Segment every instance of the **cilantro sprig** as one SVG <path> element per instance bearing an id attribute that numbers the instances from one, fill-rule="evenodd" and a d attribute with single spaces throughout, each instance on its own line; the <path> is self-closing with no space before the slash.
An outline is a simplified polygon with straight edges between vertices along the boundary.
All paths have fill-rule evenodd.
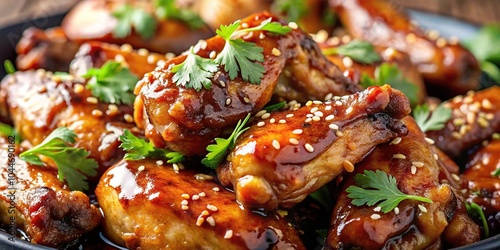
<path id="1" fill-rule="evenodd" d="M 286 17 L 288 21 L 292 21 L 294 22 L 299 21 L 299 19 L 303 17 L 307 14 L 308 10 L 307 6 L 306 1 L 300 0 L 278 0 L 273 3 L 271 7 L 274 11 L 278 13 L 282 13 L 287 16 Z"/>
<path id="2" fill-rule="evenodd" d="M 72 147 L 71 144 L 74 144 L 77 136 L 73 131 L 65 127 L 59 127 L 50 134 L 38 145 L 20 154 L 20 158 L 25 161 L 35 165 L 43 166 L 46 164 L 40 159 L 39 155 L 42 155 L 53 160 L 57 167 L 58 171 L 58 177 L 61 182 L 67 181 L 66 182 L 71 190 L 87 190 L 89 187 L 87 181 L 87 176 L 93 176 L 97 175 L 98 163 L 93 159 L 87 158 L 90 153 L 84 149 Z"/>
<path id="3" fill-rule="evenodd" d="M 156 8 L 156 16 L 161 19 L 174 19 L 179 20 L 185 23 L 192 29 L 197 29 L 203 27 L 205 24 L 199 15 L 194 12 L 184 8 L 178 8 L 175 3 L 175 0 L 156 0 L 155 4 Z"/>
<path id="4" fill-rule="evenodd" d="M 406 79 L 396 66 L 388 63 L 383 63 L 376 67 L 374 74 L 374 78 L 372 78 L 366 74 L 363 74 L 360 81 L 360 85 L 366 88 L 370 86 L 381 86 L 385 84 L 390 84 L 394 88 L 399 90 L 405 94 L 408 98 L 412 106 L 416 105 L 418 101 L 418 95 L 417 97 L 418 88 L 416 85 Z"/>
<path id="5" fill-rule="evenodd" d="M 381 60 L 381 58 L 375 50 L 374 46 L 370 43 L 366 41 L 355 39 L 348 43 L 337 47 L 325 48 L 321 50 L 324 55 L 341 55 L 349 57 L 355 61 L 366 64 L 372 64 Z"/>
<path id="6" fill-rule="evenodd" d="M 239 74 L 243 80 L 247 81 L 253 84 L 259 84 L 265 72 L 264 66 L 260 64 L 264 60 L 263 49 L 254 43 L 245 41 L 239 37 L 247 32 L 258 31 L 266 31 L 280 35 L 287 34 L 292 29 L 277 22 L 271 22 L 271 17 L 255 27 L 251 27 L 242 29 L 238 29 L 242 21 L 239 20 L 229 25 L 222 25 L 215 31 L 219 36 L 225 40 L 225 44 L 221 52 L 217 55 L 215 59 L 202 58 L 194 53 L 192 47 L 189 51 L 185 62 L 172 67 L 171 72 L 175 73 L 172 79 L 178 86 L 183 86 L 187 88 L 193 88 L 198 91 L 203 87 L 209 89 L 211 85 L 211 78 L 218 69 L 218 66 L 224 66 L 224 70 L 228 73 L 231 80 L 234 80 Z"/>
<path id="7" fill-rule="evenodd" d="M 244 120 L 239 120 L 236 126 L 231 134 L 227 139 L 221 138 L 215 138 L 215 144 L 208 145 L 206 149 L 209 152 L 204 159 L 202 159 L 201 163 L 210 168 L 215 169 L 217 168 L 219 164 L 223 159 L 227 152 L 233 148 L 238 137 L 244 132 L 248 129 L 248 127 L 244 128 L 246 124 L 250 118 L 250 114 L 248 114 Z"/>
<path id="8" fill-rule="evenodd" d="M 85 87 L 91 90 L 92 95 L 96 97 L 103 102 L 109 103 L 130 105 L 134 102 L 135 96 L 133 90 L 138 80 L 138 77 L 131 73 L 130 70 L 124 67 L 118 62 L 112 61 L 108 61 L 100 68 L 92 68 L 87 71 L 88 72 L 82 76 L 90 79 Z"/>
<path id="9" fill-rule="evenodd" d="M 358 206 L 368 205 L 369 206 L 373 206 L 378 203 L 382 212 L 387 213 L 393 210 L 401 201 L 409 199 L 428 203 L 432 203 L 432 200 L 424 197 L 405 194 L 398 189 L 396 179 L 384 172 L 379 170 L 373 171 L 365 169 L 364 174 L 357 174 L 354 178 L 357 186 L 352 185 L 347 188 L 348 197 L 352 199 L 352 204 Z"/>
<path id="10" fill-rule="evenodd" d="M 490 25 L 486 25 L 481 29 L 477 35 L 470 40 L 465 42 L 464 44 L 474 55 L 480 63 L 481 69 L 489 75 L 495 82 L 500 84 L 500 46 L 497 45 L 500 43 L 500 25 L 496 24 L 492 24 Z"/>
<path id="11" fill-rule="evenodd" d="M 172 151 L 166 149 L 162 149 L 154 147 L 151 143 L 147 142 L 143 139 L 137 137 L 128 130 L 124 130 L 124 134 L 120 136 L 121 145 L 119 147 L 128 152 L 124 155 L 124 159 L 129 160 L 139 160 L 147 158 L 167 159 L 167 163 L 176 163 L 180 162 L 184 160 L 184 156 L 180 153 Z"/>
<path id="12" fill-rule="evenodd" d="M 484 230 L 485 235 L 485 239 L 489 237 L 489 227 L 484 212 L 481 207 L 477 204 L 473 202 L 469 203 L 465 202 L 465 205 L 468 215 L 472 217 L 478 218 L 481 222 Z"/>
<path id="13" fill-rule="evenodd" d="M 13 65 L 12 61 L 8 60 L 4 60 L 4 68 L 6 73 L 8 74 L 12 74 L 16 72 L 16 70 L 14 64 Z"/>
<path id="14" fill-rule="evenodd" d="M 10 137 L 14 137 L 15 143 L 18 144 L 21 142 L 21 137 L 17 131 L 11 126 L 3 123 L 0 123 L 0 134 L 1 136 Z"/>
<path id="15" fill-rule="evenodd" d="M 117 19 L 117 23 L 112 33 L 115 38 L 124 38 L 130 34 L 133 28 L 142 37 L 147 39 L 152 38 L 156 31 L 157 23 L 154 17 L 143 9 L 134 7 L 128 4 L 123 4 L 111 14 Z"/>
<path id="16" fill-rule="evenodd" d="M 423 104 L 416 107 L 413 111 L 413 116 L 417 124 L 423 132 L 434 130 L 439 130 L 445 127 L 446 122 L 450 119 L 452 115 L 452 111 L 448 108 L 441 104 L 441 105 L 437 106 L 435 110 L 431 112 L 427 104 Z"/>

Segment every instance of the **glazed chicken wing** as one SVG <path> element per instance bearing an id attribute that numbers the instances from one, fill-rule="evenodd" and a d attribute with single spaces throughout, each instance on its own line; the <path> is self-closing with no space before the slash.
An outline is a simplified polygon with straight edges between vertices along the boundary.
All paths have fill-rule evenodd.
<path id="1" fill-rule="evenodd" d="M 159 68 L 145 76 L 143 80 L 137 84 L 136 91 L 140 99 L 137 103 L 135 110 L 143 110 L 143 106 L 148 119 L 141 117 L 134 117 L 139 123 L 139 127 L 146 127 L 141 121 L 149 121 L 165 141 L 168 147 L 187 155 L 204 154 L 207 145 L 226 128 L 234 126 L 238 120 L 242 119 L 249 113 L 257 113 L 268 103 L 280 78 L 280 84 L 287 84 L 286 88 L 281 88 L 277 92 L 282 93 L 285 100 L 291 100 L 299 97 L 303 100 L 314 99 L 323 99 L 328 94 L 342 95 L 355 92 L 360 89 L 358 85 L 353 84 L 343 76 L 339 69 L 331 63 L 323 56 L 315 43 L 309 36 L 299 29 L 293 29 L 289 34 L 276 36 L 262 31 L 255 31 L 241 38 L 263 48 L 265 72 L 260 84 L 251 84 L 238 77 L 231 81 L 226 71 L 216 72 L 211 80 L 212 84 L 210 89 L 195 90 L 177 86 L 172 80 L 174 74 L 170 71 L 172 66 L 182 63 L 187 55 L 182 55 L 167 62 L 163 68 Z M 223 38 L 217 36 L 201 42 L 200 49 L 196 53 L 202 57 L 208 58 L 211 52 L 220 53 L 225 43 Z M 272 17 L 266 13 L 249 16 L 241 22 L 252 28 Z"/>
<path id="2" fill-rule="evenodd" d="M 264 214 L 245 209 L 241 209 L 235 201 L 235 194 L 225 189 L 214 181 L 211 176 L 186 169 L 182 169 L 176 172 L 171 164 L 159 165 L 155 160 L 149 159 L 140 161 L 121 161 L 107 171 L 102 177 L 96 190 L 99 203 L 104 214 L 104 229 L 107 236 L 115 242 L 130 249 L 162 249 L 166 248 L 177 249 L 305 249 L 300 240 L 296 231 L 282 216 L 275 213 Z"/>
<path id="3" fill-rule="evenodd" d="M 74 240 L 98 226 L 102 218 L 101 213 L 98 208 L 91 204 L 88 196 L 79 191 L 70 191 L 67 186 L 60 182 L 54 169 L 31 165 L 16 157 L 20 153 L 16 148 L 13 141 L 8 141 L 4 138 L 0 138 L 0 161 L 3 166 L 0 171 L 0 224 L 9 225 L 9 234 L 13 228 L 15 234 L 17 229 L 23 230 L 31 242 L 53 247 L 61 246 Z"/>
<path id="4" fill-rule="evenodd" d="M 448 184 L 440 184 L 438 176 L 441 171 L 434 156 L 432 149 L 422 133 L 412 118 L 408 117 L 403 120 L 408 127 L 409 133 L 390 143 L 380 145 L 360 163 L 356 164 L 355 171 L 346 175 L 331 218 L 331 225 L 326 242 L 327 248 L 334 249 L 426 249 L 439 249 L 442 245 L 453 246 L 459 246 L 469 244 L 479 240 L 480 236 L 479 228 L 468 216 L 463 204 L 463 199 L 459 198 L 460 193 Z M 347 196 L 346 188 L 356 184 L 353 177 L 367 170 L 380 170 L 395 178 L 399 189 L 406 194 L 422 196 L 431 199 L 433 203 L 427 203 L 410 200 L 404 200 L 393 210 L 386 213 L 381 212 L 376 206 L 355 206 Z"/>
<path id="5" fill-rule="evenodd" d="M 22 138 L 27 140 L 33 145 L 37 145 L 57 127 L 65 126 L 74 131 L 77 135 L 75 146 L 83 148 L 90 152 L 90 157 L 94 158 L 99 164 L 99 174 L 123 157 L 123 151 L 117 147 L 121 144 L 118 139 L 124 128 L 133 129 L 132 106 L 100 103 L 96 98 L 91 96 L 90 90 L 85 88 L 86 82 L 81 79 L 62 79 L 49 72 L 37 71 L 27 71 L 25 72 L 17 72 L 6 77 L 2 82 L 0 90 L 0 106 L 3 114 L 10 115 L 15 126 Z"/>
<path id="6" fill-rule="evenodd" d="M 261 116 L 260 120 L 241 136 L 227 158 L 227 163 L 217 169 L 220 182 L 226 186 L 233 186 L 238 200 L 243 206 L 273 209 L 279 206 L 290 207 L 301 201 L 307 196 L 343 172 L 344 167 L 348 171 L 353 171 L 353 164 L 357 163 L 378 144 L 386 142 L 392 138 L 406 133 L 406 127 L 398 120 L 409 114 L 410 110 L 408 100 L 402 93 L 386 85 L 382 87 L 371 87 L 361 92 L 323 103 L 310 103 L 292 112 L 286 111 Z"/>
<path id="7" fill-rule="evenodd" d="M 487 89 L 476 92 L 470 92 L 464 96 L 458 96 L 444 103 L 445 106 L 452 109 L 452 117 L 446 123 L 445 127 L 441 130 L 425 132 L 427 136 L 435 141 L 435 145 L 453 158 L 457 157 L 463 152 L 489 138 L 495 132 L 500 131 L 500 87 L 495 86 Z"/>
<path id="8" fill-rule="evenodd" d="M 418 68 L 428 86 L 428 90 L 431 94 L 448 98 L 458 94 L 464 94 L 469 90 L 474 90 L 478 87 L 480 72 L 479 63 L 471 53 L 455 41 L 447 41 L 442 38 L 428 37 L 423 30 L 409 21 L 411 20 L 388 1 L 382 0 L 330 0 L 330 4 L 338 15 L 342 23 L 352 36 L 366 40 L 378 46 L 391 47 L 409 54 L 412 61 Z"/>

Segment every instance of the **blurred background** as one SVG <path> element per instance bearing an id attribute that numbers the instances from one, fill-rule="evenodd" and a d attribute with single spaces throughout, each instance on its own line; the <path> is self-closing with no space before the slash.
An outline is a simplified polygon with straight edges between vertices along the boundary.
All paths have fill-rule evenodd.
<path id="1" fill-rule="evenodd" d="M 500 23 L 500 0 L 390 0 L 402 6 L 455 17 L 463 20 L 477 24 L 496 23 Z M 50 15 L 67 11 L 71 7 L 79 0 L 0 0 L 0 26 L 4 26 L 13 23 L 32 18 Z"/>

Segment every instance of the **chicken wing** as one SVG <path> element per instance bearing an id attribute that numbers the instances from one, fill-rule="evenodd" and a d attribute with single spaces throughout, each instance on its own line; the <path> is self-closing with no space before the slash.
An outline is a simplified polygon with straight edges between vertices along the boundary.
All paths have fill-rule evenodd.
<path id="1" fill-rule="evenodd" d="M 475 90 L 479 85 L 480 70 L 479 63 L 471 53 L 455 41 L 448 41 L 443 38 L 430 37 L 420 28 L 412 23 L 408 17 L 389 2 L 384 0 L 330 0 L 330 5 L 339 16 L 342 23 L 352 36 L 369 41 L 378 46 L 391 47 L 409 54 L 412 61 L 418 68 L 428 86 L 428 91 L 433 95 L 449 98 L 459 94 L 464 94 L 469 90 Z"/>
<path id="2" fill-rule="evenodd" d="M 241 136 L 227 158 L 227 162 L 216 170 L 222 185 L 233 186 L 238 201 L 245 206 L 263 208 L 270 210 L 275 208 L 279 205 L 286 208 L 292 206 L 343 172 L 344 167 L 347 171 L 352 171 L 353 165 L 359 161 L 378 144 L 386 142 L 392 138 L 406 133 L 406 126 L 398 120 L 409 114 L 410 110 L 408 99 L 400 92 L 386 85 L 382 87 L 371 87 L 361 92 L 323 103 L 310 103 L 292 112 L 286 111 L 274 113 L 268 117 L 262 116 L 260 120 Z"/>
<path id="3" fill-rule="evenodd" d="M 489 138 L 495 132 L 500 131 L 500 87 L 496 86 L 476 92 L 471 91 L 466 96 L 458 96 L 444 103 L 445 106 L 452 109 L 452 117 L 446 123 L 445 127 L 441 130 L 425 132 L 427 136 L 435 141 L 435 145 L 442 150 L 452 158 L 458 157 L 461 153 Z"/>
<path id="4" fill-rule="evenodd" d="M 99 162 L 99 174 L 123 157 L 123 151 L 117 147 L 121 144 L 118 139 L 124 128 L 130 129 L 134 128 L 132 114 L 132 106 L 110 104 L 99 102 L 96 98 L 91 96 L 90 90 L 85 88 L 86 82 L 81 79 L 62 79 L 51 72 L 36 71 L 17 72 L 3 79 L 0 89 L 0 94 L 3 98 L 0 102 L 1 109 L 7 111 L 21 137 L 27 140 L 33 145 L 37 145 L 57 127 L 65 126 L 74 131 L 77 135 L 75 147 L 83 148 L 90 152 L 90 156 Z"/>
<path id="5" fill-rule="evenodd" d="M 171 52 L 176 54 L 188 49 L 191 44 L 195 43 L 200 39 L 210 37 L 214 33 L 207 27 L 203 27 L 195 30 L 191 29 L 187 24 L 181 21 L 172 19 L 161 20 L 153 14 L 156 9 L 153 3 L 157 1 L 107 0 L 87 0 L 85 1 L 80 1 L 66 16 L 61 26 L 69 39 L 76 42 L 81 43 L 92 40 L 120 44 L 129 43 L 135 48 L 144 48 L 154 52 L 163 53 Z M 118 38 L 113 35 L 113 32 L 119 24 L 118 19 L 112 14 L 123 5 L 128 5 L 132 8 L 137 8 L 155 16 L 157 26 L 153 38 L 143 38 L 135 31 L 123 38 Z"/>
<path id="6" fill-rule="evenodd" d="M 278 36 L 266 35 L 265 31 L 255 31 L 249 35 L 241 38 L 263 48 L 265 72 L 260 84 L 251 84 L 238 77 L 230 81 L 229 75 L 221 70 L 213 75 L 211 88 L 198 91 L 178 86 L 171 81 L 174 74 L 170 71 L 172 65 L 182 63 L 187 55 L 182 55 L 167 62 L 163 68 L 159 68 L 144 77 L 136 87 L 136 92 L 141 100 L 137 102 L 136 110 L 146 110 L 140 114 L 146 115 L 154 128 L 163 138 L 169 148 L 187 155 L 204 154 L 207 145 L 226 128 L 234 126 L 238 120 L 242 119 L 249 113 L 257 113 L 269 102 L 280 77 L 281 84 L 287 84 L 286 88 L 279 88 L 277 92 L 282 93 L 285 99 L 290 100 L 299 97 L 303 100 L 314 99 L 323 99 L 329 93 L 340 95 L 356 92 L 360 87 L 352 83 L 342 75 L 341 71 L 323 56 L 317 46 L 308 35 L 299 29 L 293 29 L 289 34 Z M 217 36 L 202 42 L 201 49 L 195 53 L 207 59 L 212 50 L 219 54 L 226 42 L 223 38 Z M 253 28 L 273 16 L 265 13 L 250 16 L 241 22 Z M 135 117 L 136 121 L 145 121 L 143 117 Z M 147 127 L 143 123 L 139 127 Z"/>
<path id="7" fill-rule="evenodd" d="M 451 186 L 447 184 L 440 184 L 438 176 L 441 170 L 438 165 L 431 147 L 412 118 L 408 117 L 403 120 L 407 125 L 409 133 L 390 143 L 380 145 L 360 163 L 356 164 L 354 172 L 348 174 L 345 178 L 331 218 L 331 225 L 326 242 L 327 248 L 334 249 L 346 248 L 379 249 L 419 249 L 440 248 L 443 243 L 449 246 L 459 246 L 469 244 L 479 240 L 480 236 L 479 228 L 468 216 L 463 205 L 463 201 L 458 197 L 459 193 Z M 409 200 L 402 201 L 395 209 L 387 213 L 380 212 L 379 207 L 355 206 L 347 196 L 346 188 L 355 184 L 353 177 L 367 170 L 380 170 L 395 178 L 399 189 L 406 194 L 422 196 L 431 199 L 433 203 L 426 203 Z M 454 224 L 454 228 L 449 228 L 449 224 Z"/>
<path id="8" fill-rule="evenodd" d="M 132 249 L 162 249 L 166 247 L 174 249 L 305 249 L 301 242 L 295 229 L 281 216 L 276 213 L 265 214 L 241 208 L 235 201 L 234 193 L 227 190 L 215 182 L 211 176 L 191 170 L 185 169 L 176 172 L 171 164 L 160 165 L 155 160 L 150 159 L 139 161 L 121 161 L 107 171 L 102 177 L 96 190 L 96 194 L 104 216 L 104 229 L 107 236 L 117 243 Z"/>
<path id="9" fill-rule="evenodd" d="M 102 218 L 101 213 L 98 208 L 91 204 L 88 196 L 79 191 L 70 191 L 67 186 L 60 182 L 54 169 L 31 165 L 18 158 L 19 151 L 12 141 L 8 141 L 4 138 L 0 138 L 0 161 L 3 166 L 0 170 L 0 224 L 9 225 L 9 233 L 17 235 L 17 228 L 25 232 L 31 242 L 52 247 L 58 247 L 74 240 L 98 226 Z"/>

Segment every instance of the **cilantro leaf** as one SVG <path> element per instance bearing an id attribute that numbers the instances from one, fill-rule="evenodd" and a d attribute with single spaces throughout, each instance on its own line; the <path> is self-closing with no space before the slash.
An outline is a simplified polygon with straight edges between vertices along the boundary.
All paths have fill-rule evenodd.
<path id="1" fill-rule="evenodd" d="M 308 11 L 306 3 L 306 1 L 302 0 L 278 0 L 273 3 L 271 8 L 275 10 L 275 12 L 284 14 L 286 17 L 288 21 L 292 21 L 295 22 L 306 15 Z"/>
<path id="2" fill-rule="evenodd" d="M 469 216 L 477 218 L 481 220 L 485 235 L 485 239 L 489 237 L 489 227 L 484 212 L 481 207 L 477 204 L 473 202 L 469 203 L 465 202 L 465 206 L 468 214 Z"/>
<path id="3" fill-rule="evenodd" d="M 224 70 L 229 73 L 230 79 L 234 79 L 238 76 L 238 72 L 240 72 L 242 79 L 253 84 L 259 84 L 262 77 L 265 72 L 265 69 L 263 65 L 252 62 L 263 62 L 264 58 L 262 53 L 264 49 L 252 43 L 246 42 L 240 39 L 235 40 L 226 40 L 226 44 L 221 52 L 217 56 L 215 59 L 216 64 L 224 65 Z"/>
<path id="4" fill-rule="evenodd" d="M 139 160 L 147 158 L 156 158 L 167 159 L 167 163 L 176 163 L 180 162 L 184 160 L 184 156 L 177 152 L 172 151 L 165 149 L 156 148 L 150 143 L 141 138 L 139 138 L 134 135 L 128 130 L 124 130 L 124 134 L 119 137 L 121 142 L 120 148 L 123 148 L 127 152 L 124 157 L 124 159 L 129 160 Z"/>
<path id="5" fill-rule="evenodd" d="M 6 73 L 8 74 L 12 74 L 16 72 L 16 70 L 12 62 L 13 61 L 8 60 L 4 60 L 4 68 Z"/>
<path id="6" fill-rule="evenodd" d="M 401 201 L 408 199 L 415 200 L 423 202 L 432 203 L 432 200 L 424 197 L 405 194 L 398 189 L 395 178 L 380 170 L 373 171 L 365 170 L 363 174 L 357 174 L 354 178 L 357 186 L 352 185 L 347 188 L 348 197 L 352 199 L 351 203 L 357 206 L 361 206 L 365 205 L 372 206 L 378 203 L 382 212 L 387 213 L 394 209 Z"/>
<path id="7" fill-rule="evenodd" d="M 264 107 L 264 111 L 265 110 L 270 113 L 271 112 L 279 111 L 280 110 L 284 107 L 285 107 L 286 103 L 286 101 L 284 101 L 271 105 Z"/>
<path id="8" fill-rule="evenodd" d="M 422 131 L 425 132 L 433 130 L 439 130 L 445 127 L 446 122 L 451 118 L 452 113 L 451 109 L 445 107 L 441 104 L 431 113 L 427 104 L 423 104 L 416 107 L 413 111 L 413 116 L 416 122 Z"/>
<path id="9" fill-rule="evenodd" d="M 32 164 L 43 166 L 45 165 L 38 155 L 42 155 L 53 160 L 57 167 L 58 171 L 58 177 L 61 182 L 66 181 L 71 190 L 87 190 L 89 187 L 87 181 L 87 176 L 93 176 L 97 175 L 98 163 L 93 159 L 86 158 L 91 154 L 84 149 L 71 147 L 70 144 L 75 143 L 76 134 L 65 127 L 59 127 L 50 134 L 38 145 L 20 154 L 21 159 Z"/>
<path id="10" fill-rule="evenodd" d="M 124 4 L 111 14 L 117 19 L 117 23 L 112 33 L 115 38 L 124 38 L 130 34 L 133 26 L 137 33 L 141 36 L 146 39 L 152 38 L 156 30 L 157 24 L 156 20 L 153 16 L 142 9 L 133 7 L 128 4 Z"/>
<path id="11" fill-rule="evenodd" d="M 192 29 L 197 29 L 203 27 L 205 24 L 199 15 L 194 12 L 187 9 L 182 9 L 177 7 L 174 0 L 158 0 L 155 2 L 156 10 L 156 14 L 159 18 L 164 19 L 176 19 L 181 21 L 185 23 Z"/>
<path id="12" fill-rule="evenodd" d="M 500 83 L 500 48 L 498 45 L 500 42 L 500 25 L 496 24 L 491 24 L 483 26 L 477 35 L 470 40 L 463 43 L 474 55 L 480 63 L 481 69 L 489 75 L 496 83 Z"/>
<path id="13" fill-rule="evenodd" d="M 406 79 L 395 65 L 392 65 L 388 63 L 383 63 L 377 67 L 374 73 L 374 78 L 369 77 L 367 74 L 363 74 L 360 81 L 360 85 L 366 88 L 370 86 L 381 86 L 388 83 L 392 87 L 399 90 L 405 94 L 408 98 L 412 106 L 416 105 L 418 98 L 417 93 L 419 88 L 414 84 Z"/>
<path id="14" fill-rule="evenodd" d="M 7 137 L 9 137 L 9 141 L 11 136 L 12 137 L 13 137 L 16 144 L 19 144 L 21 141 L 21 137 L 17 131 L 12 127 L 9 125 L 2 123 L 0 123 L 0 135 Z"/>
<path id="15" fill-rule="evenodd" d="M 217 168 L 219 164 L 223 159 L 227 152 L 233 148 L 238 137 L 249 128 L 244 128 L 250 117 L 249 113 L 243 121 L 239 120 L 235 128 L 232 133 L 227 139 L 221 138 L 215 138 L 216 144 L 212 144 L 207 146 L 207 151 L 209 152 L 204 159 L 202 159 L 201 163 L 210 168 L 215 169 Z"/>
<path id="16" fill-rule="evenodd" d="M 499 177 L 500 175 L 500 168 L 498 168 L 494 170 L 491 174 L 493 177 Z"/>
<path id="17" fill-rule="evenodd" d="M 186 88 L 193 88 L 197 91 L 201 90 L 202 86 L 206 89 L 210 89 L 212 83 L 211 79 L 213 75 L 218 69 L 218 65 L 213 60 L 199 56 L 193 53 L 193 47 L 191 47 L 187 56 L 185 60 L 181 63 L 172 67 L 170 72 L 175 73 L 171 80 L 175 82 L 177 86 L 183 86 Z"/>
<path id="18" fill-rule="evenodd" d="M 326 185 L 324 186 L 323 186 L 319 189 L 309 195 L 309 196 L 317 201 L 322 205 L 323 205 L 326 210 L 327 208 L 327 211 L 332 211 L 333 207 L 333 203 L 332 198 L 330 191 Z"/>
<path id="19" fill-rule="evenodd" d="M 113 61 L 107 61 L 100 69 L 92 68 L 87 71 L 88 72 L 82 76 L 90 79 L 85 88 L 90 89 L 92 94 L 100 100 L 107 103 L 124 104 L 130 105 L 134 102 L 135 96 L 133 90 L 138 80 L 138 77 L 131 73 L 129 69 L 123 67 L 120 63 Z"/>
<path id="20" fill-rule="evenodd" d="M 372 64 L 381 60 L 381 58 L 375 50 L 373 45 L 371 43 L 364 41 L 355 39 L 348 43 L 337 47 L 327 48 L 321 50 L 324 55 L 335 55 L 337 54 L 349 57 L 354 60 L 361 63 L 368 64 Z"/>

